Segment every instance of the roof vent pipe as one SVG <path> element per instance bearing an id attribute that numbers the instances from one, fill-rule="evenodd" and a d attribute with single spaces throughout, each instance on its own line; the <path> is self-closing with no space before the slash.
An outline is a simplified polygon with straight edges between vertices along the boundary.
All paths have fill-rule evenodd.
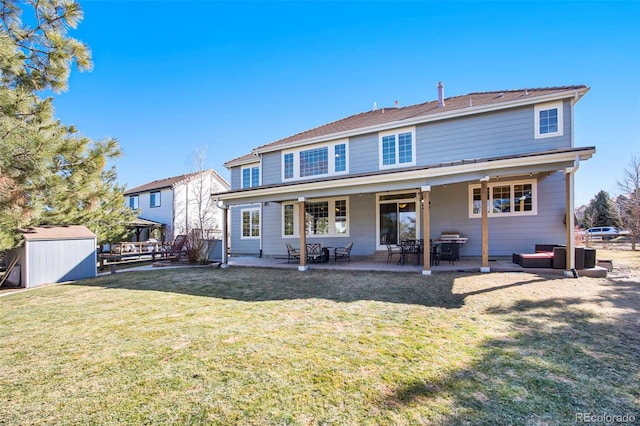
<path id="1" fill-rule="evenodd" d="M 438 84 L 437 89 L 438 87 L 438 108 L 443 107 L 445 106 L 444 99 L 444 86 L 442 82 L 440 81 Z"/>

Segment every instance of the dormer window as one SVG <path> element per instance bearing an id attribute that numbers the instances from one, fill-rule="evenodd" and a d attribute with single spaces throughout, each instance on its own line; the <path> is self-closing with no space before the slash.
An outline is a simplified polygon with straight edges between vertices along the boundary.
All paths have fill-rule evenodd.
<path id="1" fill-rule="evenodd" d="M 535 139 L 559 136 L 563 136 L 563 115 L 562 102 L 552 102 L 554 103 L 539 104 L 534 107 L 535 117 Z"/>

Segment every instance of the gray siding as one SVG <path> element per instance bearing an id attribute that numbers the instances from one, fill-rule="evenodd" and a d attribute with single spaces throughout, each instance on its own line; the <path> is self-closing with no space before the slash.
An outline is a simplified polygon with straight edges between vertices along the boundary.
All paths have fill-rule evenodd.
<path id="1" fill-rule="evenodd" d="M 281 170 L 281 159 L 280 152 L 275 152 L 263 155 L 262 160 L 262 184 L 264 185 L 281 183 L 282 179 Z"/>
<path id="2" fill-rule="evenodd" d="M 241 189 L 242 182 L 241 179 L 241 166 L 231 167 L 230 176 L 231 181 L 230 184 L 231 190 L 236 190 Z"/>
<path id="3" fill-rule="evenodd" d="M 466 159 L 483 158 L 526 153 L 571 147 L 571 104 L 566 100 L 563 105 L 563 136 L 538 139 L 534 138 L 534 107 L 530 106 L 519 108 L 445 120 L 416 126 L 416 165 L 423 166 Z M 350 174 L 371 172 L 379 170 L 379 161 L 378 132 L 349 138 L 349 170 Z M 262 161 L 262 184 L 281 184 L 281 160 L 279 152 L 264 154 Z M 231 170 L 233 190 L 240 188 L 240 167 Z"/>
<path id="4" fill-rule="evenodd" d="M 533 106 L 504 111 L 490 113 L 468 117 L 463 117 L 424 125 L 416 127 L 417 165 L 427 165 L 466 159 L 483 158 L 532 152 L 571 147 L 571 130 L 570 107 L 569 102 L 564 102 L 564 129 L 563 136 L 539 139 L 534 139 L 534 110 Z"/>
<path id="5" fill-rule="evenodd" d="M 260 239 L 242 239 L 242 222 L 241 211 L 244 209 L 256 207 L 260 207 L 260 204 L 252 204 L 248 205 L 235 206 L 230 208 L 230 232 L 231 236 L 230 245 L 230 253 L 233 255 L 259 255 L 260 251 Z M 264 219 L 262 219 L 262 227 L 265 227 Z"/>
<path id="6" fill-rule="evenodd" d="M 371 133 L 369 134 L 350 138 L 349 143 L 350 160 L 349 169 L 350 173 L 364 173 L 379 169 L 378 144 L 378 133 Z"/>
<path id="7" fill-rule="evenodd" d="M 489 256 L 509 256 L 515 252 L 531 252 L 536 244 L 565 244 L 564 208 L 564 177 L 562 173 L 556 173 L 537 183 L 538 203 L 537 216 L 489 217 Z M 469 218 L 469 210 L 468 183 L 442 186 L 433 186 L 431 193 L 431 238 L 436 240 L 441 233 L 455 231 L 468 238 L 467 243 L 461 248 L 461 256 L 481 256 L 481 218 Z M 373 255 L 376 250 L 376 195 L 372 193 L 349 197 L 349 207 L 350 233 L 349 237 L 308 237 L 308 242 L 321 242 L 326 246 L 334 247 L 343 246 L 350 242 L 354 242 L 353 255 Z M 264 256 L 286 257 L 286 242 L 298 248 L 299 242 L 298 238 L 282 238 L 282 212 L 280 203 L 269 203 L 263 210 L 263 252 Z M 254 248 L 256 255 L 258 249 Z"/>
<path id="8" fill-rule="evenodd" d="M 534 107 L 530 106 L 457 118 L 416 126 L 416 165 L 429 165 L 466 159 L 494 157 L 572 147 L 571 102 L 566 100 L 563 105 L 563 136 L 535 139 L 534 130 Z M 489 217 L 489 244 L 490 256 L 508 256 L 515 252 L 531 252 L 536 244 L 563 244 L 565 238 L 564 211 L 565 207 L 564 178 L 563 173 L 557 173 L 537 183 L 537 214 L 531 216 Z M 462 256 L 481 256 L 481 219 L 469 217 L 468 183 L 440 185 L 433 183 L 431 195 L 431 235 L 434 240 L 444 231 L 457 231 L 469 239 L 460 252 Z M 415 189 L 428 182 L 404 182 L 374 189 L 370 192 L 349 196 L 349 220 L 350 232 L 348 237 L 308 237 L 309 242 L 322 242 L 325 246 L 338 247 L 354 241 L 353 255 L 372 255 L 376 249 L 376 195 L 373 191 L 405 188 L 415 183 Z M 282 238 L 282 204 L 270 203 L 262 208 L 262 253 L 267 256 L 286 256 L 285 244 L 299 245 L 299 238 Z M 378 151 L 378 132 L 349 138 L 349 173 L 354 174 L 379 170 Z M 259 240 L 241 240 L 241 206 L 231 209 L 231 249 L 234 254 L 259 254 L 260 244 Z M 262 159 L 262 183 L 266 185 L 281 183 L 281 163 L 280 152 L 265 154 Z M 231 170 L 232 189 L 240 188 L 240 166 Z M 300 194 L 308 197 L 337 195 L 328 188 L 313 194 Z"/>
<path id="9" fill-rule="evenodd" d="M 350 242 L 354 243 L 351 255 L 371 255 L 375 253 L 375 194 L 363 194 L 356 196 L 346 197 L 349 201 L 349 213 L 350 227 L 348 236 L 333 237 L 321 236 L 308 236 L 306 240 L 310 243 L 321 242 L 325 246 L 334 248 L 346 246 Z M 293 237 L 283 238 L 282 226 L 282 208 L 280 203 L 269 203 L 263 210 L 263 255 L 277 257 L 286 257 L 286 242 L 297 248 L 299 244 L 299 237 Z"/>
<path id="10" fill-rule="evenodd" d="M 50 283 L 54 283 L 93 277 L 97 276 L 96 261 L 96 239 L 80 239 L 78 240 L 38 241 L 26 241 L 26 260 L 21 258 L 23 274 L 22 278 L 24 286 L 31 287 Z"/>
<path id="11" fill-rule="evenodd" d="M 515 252 L 533 252 L 535 244 L 564 244 L 566 228 L 563 222 L 565 211 L 564 176 L 558 172 L 546 179 L 539 181 L 537 186 L 538 196 L 538 214 L 531 216 L 489 217 L 489 254 L 495 256 L 508 256 Z M 432 187 L 431 197 L 431 236 L 434 240 L 443 232 L 457 231 L 468 240 L 461 250 L 461 256 L 481 256 L 481 218 L 469 218 L 468 184 L 457 184 Z"/>

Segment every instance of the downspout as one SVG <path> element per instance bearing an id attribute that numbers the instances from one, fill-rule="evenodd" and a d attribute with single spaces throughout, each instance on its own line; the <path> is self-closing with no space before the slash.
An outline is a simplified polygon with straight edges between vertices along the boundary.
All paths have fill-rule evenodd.
<path id="1" fill-rule="evenodd" d="M 263 252 L 263 209 L 264 203 L 260 202 L 260 216 L 259 221 L 260 219 L 259 228 L 259 258 L 262 258 Z M 259 157 L 259 187 L 262 183 L 263 159 L 262 155 L 256 149 L 253 154 Z"/>
<path id="2" fill-rule="evenodd" d="M 576 156 L 573 167 L 567 168 L 564 171 L 565 175 L 566 195 L 566 215 L 565 220 L 567 229 L 566 230 L 566 268 L 563 274 L 567 277 L 572 277 L 577 278 L 578 276 L 575 266 L 575 217 L 574 212 L 575 208 L 574 201 L 574 175 L 579 167 L 580 160 L 579 156 Z"/>
<path id="3" fill-rule="evenodd" d="M 218 197 L 216 197 L 216 206 L 222 210 L 222 236 L 221 259 L 221 263 L 220 267 L 224 269 L 229 268 L 228 259 L 228 213 L 229 207 L 224 205 L 224 203 L 220 201 Z"/>

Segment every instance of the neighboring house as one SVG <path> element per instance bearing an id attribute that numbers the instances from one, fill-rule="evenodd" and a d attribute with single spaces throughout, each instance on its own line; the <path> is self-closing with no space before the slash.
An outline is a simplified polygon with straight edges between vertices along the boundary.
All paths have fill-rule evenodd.
<path id="1" fill-rule="evenodd" d="M 573 192 L 574 176 L 581 162 L 595 154 L 595 147 L 577 147 L 574 141 L 574 106 L 590 89 L 585 86 L 573 86 L 474 93 L 445 99 L 443 85 L 438 84 L 438 100 L 405 107 L 378 108 L 326 124 L 256 148 L 249 154 L 224 163 L 231 173 L 231 191 L 212 196 L 230 210 L 230 249 L 232 254 L 286 255 L 285 243 L 302 248 L 308 242 L 318 242 L 335 247 L 354 242 L 353 255 L 373 255 L 386 250 L 385 239 L 395 243 L 406 238 L 437 239 L 443 233 L 458 233 L 467 239 L 459 254 L 482 257 L 482 271 L 489 271 L 489 256 L 509 256 L 515 252 L 532 252 L 536 243 L 572 245 L 574 212 Z M 423 273 L 430 274 L 430 265 L 426 261 Z M 300 270 L 306 270 L 305 260 L 301 259 Z"/>
<path id="2" fill-rule="evenodd" d="M 229 184 L 213 170 L 206 170 L 202 172 L 192 173 L 151 182 L 126 191 L 125 196 L 127 205 L 131 208 L 140 210 L 139 218 L 142 219 L 140 228 L 144 228 L 137 239 L 142 242 L 152 237 L 162 241 L 172 241 L 178 235 L 185 235 L 189 232 L 200 231 L 205 238 L 220 238 L 222 233 L 221 227 L 223 210 L 217 207 L 210 196 L 210 192 L 221 192 L 229 190 Z M 155 228 L 159 230 L 159 236 L 150 231 Z"/>

